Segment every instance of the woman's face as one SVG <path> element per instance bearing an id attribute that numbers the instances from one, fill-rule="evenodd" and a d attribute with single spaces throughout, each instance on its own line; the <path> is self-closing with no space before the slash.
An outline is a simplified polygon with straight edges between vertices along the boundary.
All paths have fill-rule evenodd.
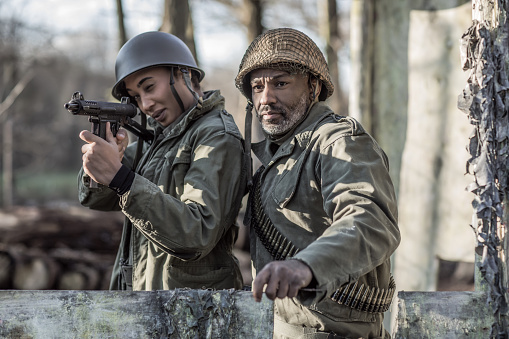
<path id="1" fill-rule="evenodd" d="M 164 127 L 168 126 L 178 118 L 183 113 L 171 90 L 170 82 L 172 69 L 168 67 L 161 66 L 144 69 L 136 72 L 126 77 L 124 81 L 128 94 L 135 99 L 141 111 L 154 119 Z M 194 97 L 186 86 L 181 71 L 174 75 L 175 84 L 174 85 L 184 105 L 185 111 L 194 104 Z"/>

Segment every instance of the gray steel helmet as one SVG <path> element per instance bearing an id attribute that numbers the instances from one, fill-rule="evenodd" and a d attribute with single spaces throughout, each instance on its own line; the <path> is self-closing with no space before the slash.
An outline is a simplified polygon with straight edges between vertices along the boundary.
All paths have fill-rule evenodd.
<path id="1" fill-rule="evenodd" d="M 123 80 L 131 74 L 142 69 L 155 66 L 182 66 L 199 73 L 199 82 L 204 78 L 205 74 L 203 70 L 198 68 L 195 60 L 191 52 L 185 43 L 177 37 L 171 34 L 159 31 L 153 31 L 140 34 L 132 38 L 123 45 L 117 56 L 115 65 L 116 83 L 112 90 L 112 95 L 116 98 L 120 100 L 122 96 L 127 96 L 123 84 Z"/>

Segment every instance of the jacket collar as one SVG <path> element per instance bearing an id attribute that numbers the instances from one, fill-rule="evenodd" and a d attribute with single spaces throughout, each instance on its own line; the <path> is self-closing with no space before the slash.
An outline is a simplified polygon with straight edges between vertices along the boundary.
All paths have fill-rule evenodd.
<path id="1" fill-rule="evenodd" d="M 156 121 L 149 116 L 147 120 L 149 125 L 156 131 L 156 135 L 162 133 L 165 137 L 170 136 L 176 136 L 184 132 L 192 122 L 198 119 L 216 107 L 224 108 L 224 99 L 219 90 L 213 90 L 204 92 L 203 101 L 201 105 L 195 105 L 181 115 L 171 124 L 164 128 Z"/>

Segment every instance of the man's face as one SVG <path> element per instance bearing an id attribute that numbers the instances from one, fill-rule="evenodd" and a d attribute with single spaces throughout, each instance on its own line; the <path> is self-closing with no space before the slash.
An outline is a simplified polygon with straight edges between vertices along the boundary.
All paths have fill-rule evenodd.
<path id="1" fill-rule="evenodd" d="M 141 111 L 155 119 L 164 127 L 168 126 L 174 121 L 183 113 L 174 96 L 171 91 L 170 82 L 171 69 L 167 67 L 154 67 L 141 70 L 134 73 L 125 78 L 125 85 L 129 96 L 134 97 Z M 174 76 L 175 81 L 174 85 L 184 105 L 184 109 L 188 109 L 194 103 L 194 99 L 191 93 L 187 88 L 180 72 L 177 72 L 179 76 Z"/>
<path id="2" fill-rule="evenodd" d="M 251 72 L 250 81 L 252 93 L 252 98 L 256 114 L 261 124 L 262 129 L 269 135 L 280 135 L 285 133 L 294 127 L 302 118 L 305 115 L 310 103 L 310 87 L 308 84 L 308 76 L 300 74 L 291 74 L 285 71 L 274 69 L 258 69 Z"/>

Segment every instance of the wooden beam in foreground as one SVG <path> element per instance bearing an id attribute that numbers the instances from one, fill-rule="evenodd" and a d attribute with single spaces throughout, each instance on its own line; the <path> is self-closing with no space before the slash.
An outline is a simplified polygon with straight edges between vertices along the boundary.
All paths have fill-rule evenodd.
<path id="1" fill-rule="evenodd" d="M 491 327 L 495 321 L 492 311 L 487 303 L 487 294 L 483 292 L 406 292 L 402 291 L 398 293 L 399 303 L 399 309 L 397 317 L 396 332 L 394 337 L 399 339 L 406 338 L 416 339 L 421 338 L 465 338 L 472 339 L 476 338 L 483 339 L 490 337 Z"/>
<path id="2" fill-rule="evenodd" d="M 138 292 L 116 291 L 30 291 L 8 290 L 0 291 L 0 338 L 31 338 L 35 339 L 62 338 L 171 338 L 272 338 L 273 330 L 273 303 L 265 297 L 260 304 L 253 300 L 251 292 L 228 290 L 214 291 L 204 290 L 179 289 L 168 291 Z"/>

